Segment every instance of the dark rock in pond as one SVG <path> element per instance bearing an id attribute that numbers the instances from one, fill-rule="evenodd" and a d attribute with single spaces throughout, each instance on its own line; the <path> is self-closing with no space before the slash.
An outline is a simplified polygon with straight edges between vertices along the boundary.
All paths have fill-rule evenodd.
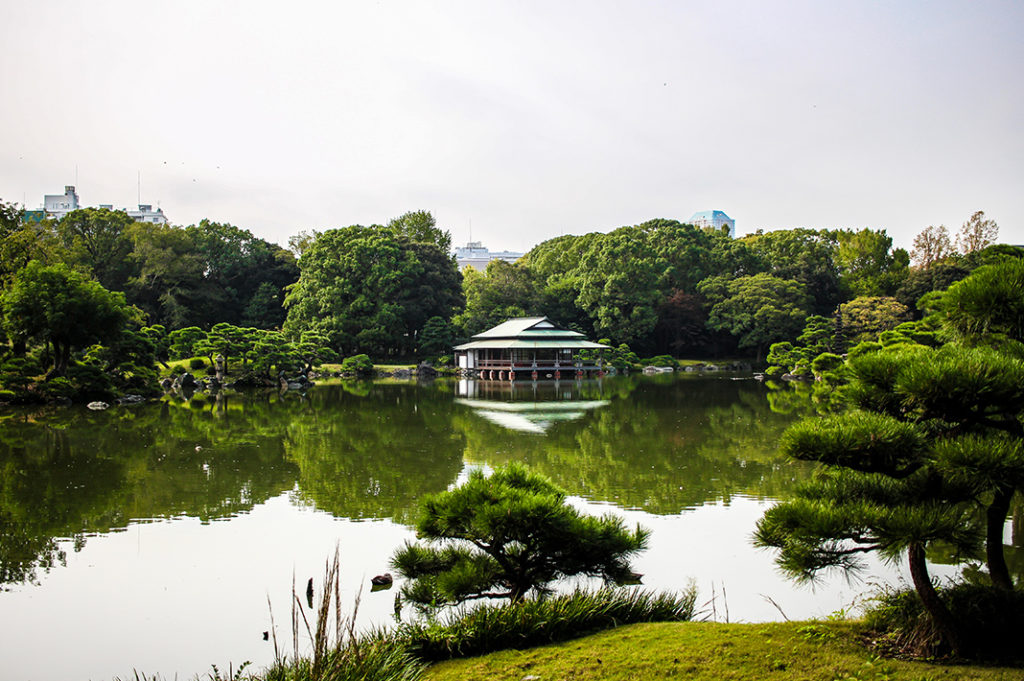
<path id="1" fill-rule="evenodd" d="M 190 372 L 185 372 L 178 377 L 175 381 L 178 387 L 185 388 L 195 388 L 199 386 L 194 376 Z"/>
<path id="2" fill-rule="evenodd" d="M 619 585 L 633 585 L 642 584 L 643 574 L 634 571 L 630 571 L 627 575 L 625 575 L 619 583 Z"/>
<path id="3" fill-rule="evenodd" d="M 160 386 L 165 392 L 169 392 L 172 388 L 174 384 L 172 380 L 168 377 L 166 377 L 160 381 Z"/>
<path id="4" fill-rule="evenodd" d="M 270 381 L 263 377 L 259 376 L 252 372 L 248 372 L 237 378 L 236 378 L 231 387 L 242 388 L 265 387 L 274 385 L 274 382 Z"/>
<path id="5" fill-rule="evenodd" d="M 283 372 L 279 375 L 280 386 L 283 390 L 305 390 L 312 384 L 305 375 L 300 375 L 296 377 L 286 378 Z"/>
<path id="6" fill-rule="evenodd" d="M 411 378 L 412 373 L 409 369 L 405 368 L 401 368 L 395 370 L 392 375 L 393 377 L 398 378 Z"/>
<path id="7" fill-rule="evenodd" d="M 438 372 L 430 363 L 422 362 L 416 366 L 416 375 L 422 377 L 436 377 Z"/>
<path id="8" fill-rule="evenodd" d="M 394 579 L 390 573 L 385 573 L 383 574 L 372 577 L 370 581 L 372 586 L 371 591 L 377 591 L 391 588 Z"/>
<path id="9" fill-rule="evenodd" d="M 94 401 L 87 404 L 87 408 L 91 410 L 103 410 L 108 409 L 110 405 L 108 403 L 100 401 Z"/>
<path id="10" fill-rule="evenodd" d="M 127 394 L 122 397 L 116 400 L 117 404 L 122 405 L 131 405 L 140 404 L 145 402 L 145 398 L 140 395 L 136 394 Z"/>

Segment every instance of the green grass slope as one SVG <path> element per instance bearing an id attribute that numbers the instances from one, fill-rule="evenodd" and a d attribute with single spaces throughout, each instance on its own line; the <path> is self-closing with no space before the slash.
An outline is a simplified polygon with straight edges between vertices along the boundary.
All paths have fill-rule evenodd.
<path id="1" fill-rule="evenodd" d="M 862 628 L 855 623 L 807 622 L 755 624 L 721 624 L 701 622 L 634 624 L 568 642 L 520 651 L 504 651 L 476 658 L 449 661 L 430 667 L 424 677 L 428 681 L 481 681 L 485 680 L 532 681 L 634 681 L 664 679 L 684 679 L 691 681 L 749 680 L 806 681 L 879 681 L 1024 680 L 1024 667 L 1001 667 L 883 659 L 871 654 L 860 642 Z"/>

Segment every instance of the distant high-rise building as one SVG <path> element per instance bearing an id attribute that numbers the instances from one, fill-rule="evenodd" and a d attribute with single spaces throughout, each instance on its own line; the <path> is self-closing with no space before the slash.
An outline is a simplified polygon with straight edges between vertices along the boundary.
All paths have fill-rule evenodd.
<path id="1" fill-rule="evenodd" d="M 722 211 L 716 210 L 696 212 L 690 219 L 690 223 L 696 226 L 710 228 L 719 230 L 723 227 L 728 227 L 728 232 L 730 237 L 735 237 L 735 221 Z"/>
<path id="2" fill-rule="evenodd" d="M 455 255 L 459 269 L 463 271 L 468 265 L 482 271 L 486 269 L 488 263 L 493 260 L 504 260 L 510 262 L 514 262 L 523 257 L 523 253 L 510 251 L 492 252 L 482 245 L 481 241 L 470 241 L 463 247 L 455 248 Z"/>

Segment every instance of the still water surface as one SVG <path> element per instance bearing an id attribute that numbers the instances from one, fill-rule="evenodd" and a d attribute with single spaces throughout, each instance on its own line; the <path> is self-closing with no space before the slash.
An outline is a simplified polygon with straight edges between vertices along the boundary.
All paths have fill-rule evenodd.
<path id="1" fill-rule="evenodd" d="M 650 548 L 634 563 L 648 589 L 676 589 L 695 581 L 706 615 L 737 622 L 781 619 L 780 609 L 791 619 L 821 616 L 850 605 L 867 587 L 836 576 L 810 588 L 796 586 L 774 570 L 772 555 L 749 544 L 754 523 L 771 503 L 811 472 L 808 467 L 781 460 L 774 451 L 780 432 L 800 415 L 755 381 L 715 377 L 658 376 L 509 386 L 457 381 L 356 383 L 315 387 L 308 395 L 253 393 L 90 411 L 80 408 L 4 411 L 0 421 L 0 679 L 104 679 L 133 677 L 133 671 L 181 679 L 248 660 L 257 668 L 272 662 L 271 610 L 286 651 L 293 578 L 302 592 L 309 577 L 321 578 L 325 561 L 340 548 L 344 599 L 350 606 L 362 591 L 357 622 L 364 627 L 394 622 L 394 590 L 369 593 L 369 577 L 385 571 L 392 551 L 408 538 L 419 498 L 457 484 L 469 469 L 520 461 L 552 478 L 588 513 L 612 512 L 652 530 Z M 871 562 L 866 581 L 898 581 L 897 570 Z"/>

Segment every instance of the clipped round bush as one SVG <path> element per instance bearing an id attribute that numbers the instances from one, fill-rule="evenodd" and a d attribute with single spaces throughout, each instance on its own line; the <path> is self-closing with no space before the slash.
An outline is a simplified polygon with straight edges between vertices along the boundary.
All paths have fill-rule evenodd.
<path id="1" fill-rule="evenodd" d="M 38 384 L 35 390 L 45 399 L 51 400 L 68 399 L 72 399 L 76 397 L 77 390 L 70 380 L 64 377 L 56 377 Z"/>
<path id="2" fill-rule="evenodd" d="M 343 372 L 353 372 L 359 375 L 365 376 L 371 374 L 374 369 L 373 363 L 366 354 L 358 354 L 344 359 L 341 364 L 341 368 Z"/>
<path id="3" fill-rule="evenodd" d="M 195 370 L 205 368 L 207 363 L 203 358 L 198 357 L 194 357 L 189 360 L 189 365 L 190 369 Z"/>
<path id="4" fill-rule="evenodd" d="M 827 372 L 834 371 L 843 364 L 843 360 L 841 356 L 831 353 L 826 352 L 817 356 L 811 363 L 811 368 L 815 375 L 821 375 Z"/>

